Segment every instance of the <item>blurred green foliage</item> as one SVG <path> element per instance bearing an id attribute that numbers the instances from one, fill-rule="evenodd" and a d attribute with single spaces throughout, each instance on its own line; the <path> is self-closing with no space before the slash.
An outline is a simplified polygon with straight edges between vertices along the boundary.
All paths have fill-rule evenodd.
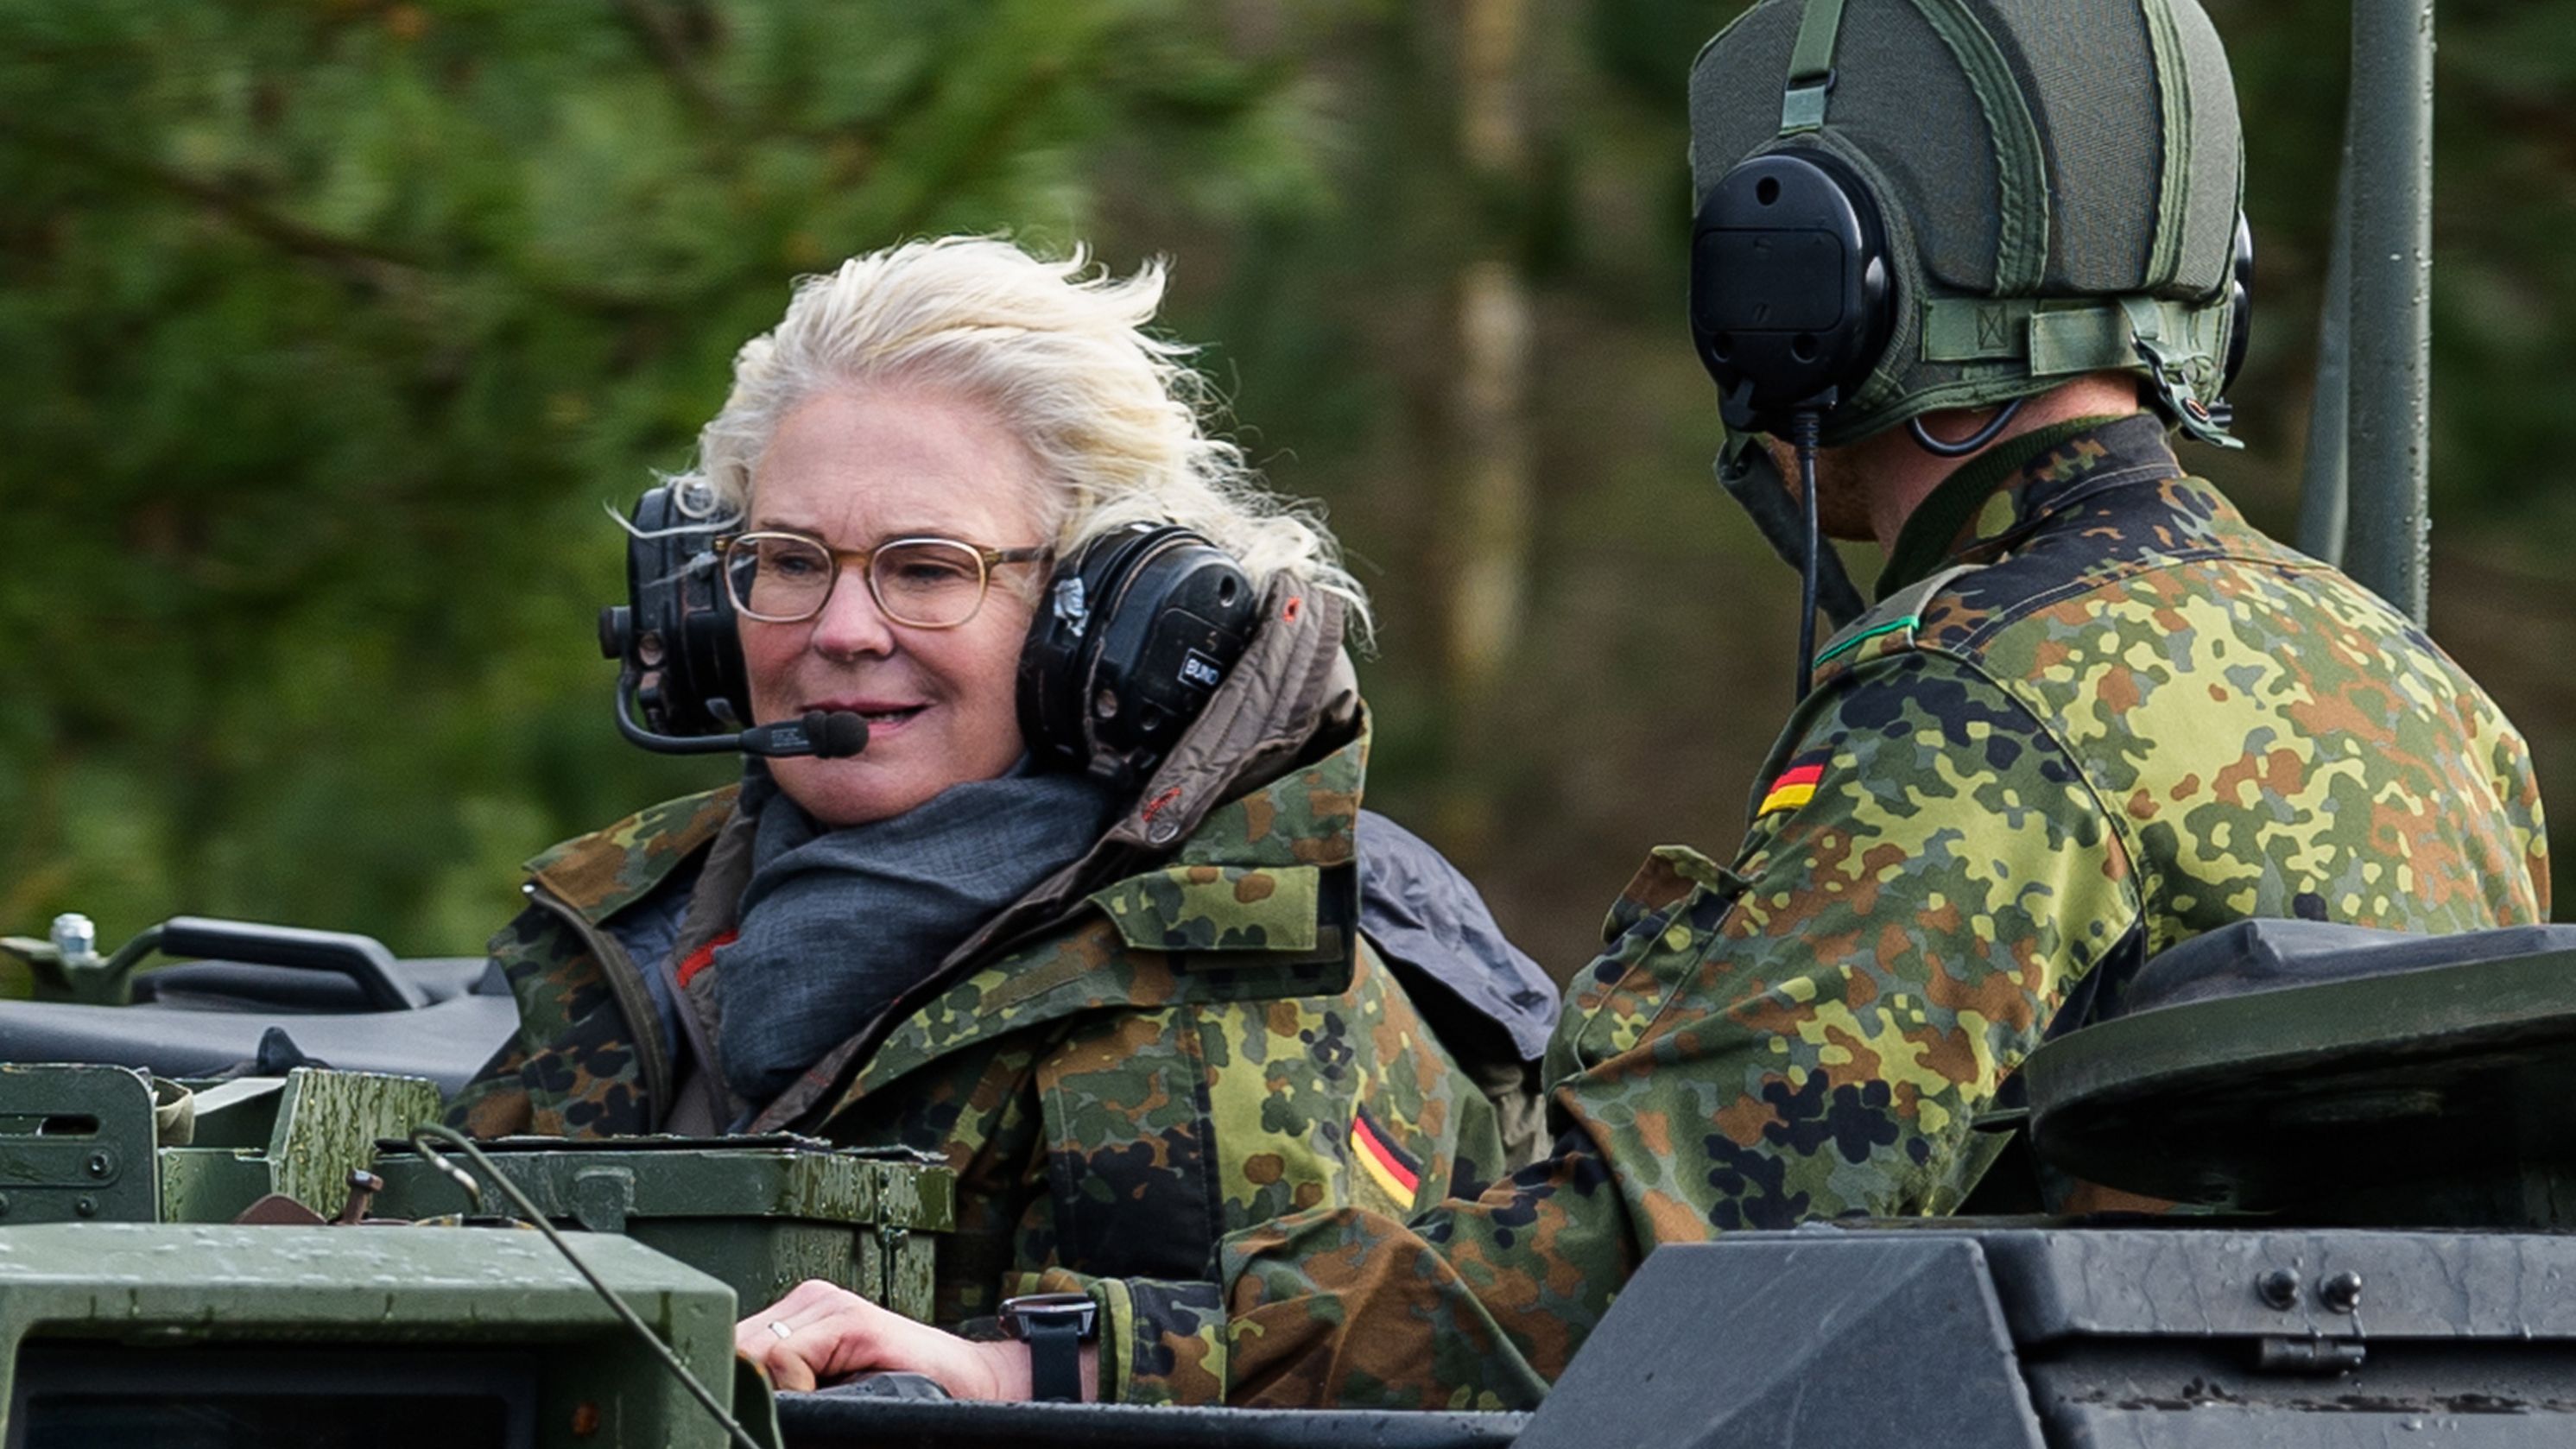
<path id="1" fill-rule="evenodd" d="M 602 513 L 684 458 L 742 340 L 776 320 L 791 277 L 901 234 L 1011 226 L 1063 245 L 1088 209 L 1088 177 L 1112 148 L 1152 157 L 1210 209 L 1277 203 L 1322 185 L 1281 111 L 1294 77 L 1237 64 L 1182 0 L 1038 0 L 696 5 L 460 3 L 9 6 L 0 17 L 0 480 L 12 556 L 0 570 L 0 671 L 0 919 L 29 928 L 59 905 L 92 910 L 112 938 L 178 908 L 372 928 L 410 949 L 470 948 L 507 906 L 517 861 L 554 837 L 723 772 L 648 758 L 615 740 L 589 618 L 622 587 L 622 553 Z"/>
<path id="2" fill-rule="evenodd" d="M 726 774 L 726 763 L 654 759 L 616 740 L 590 619 L 623 588 L 618 536 L 601 514 L 685 459 L 741 341 L 776 320 L 792 276 L 912 234 L 1005 229 L 1043 248 L 1092 239 L 1115 264 L 1175 256 L 1174 331 L 1196 340 L 1277 482 L 1329 502 L 1387 623 L 1366 678 L 1381 715 L 1374 799 L 1419 817 L 1445 786 L 1490 792 L 1509 828 L 1461 848 L 1509 923 L 1562 974 L 1644 846 L 1675 838 L 1727 849 L 1785 689 L 1791 605 L 1781 572 L 1707 484 L 1710 398 L 1676 326 L 1686 211 L 1681 76 L 1732 4 L 1599 0 L 1531 7 L 1525 83 L 1534 159 L 1521 186 L 1469 185 L 1457 160 L 1454 10 L 1385 0 L 239 0 L 191 5 L 0 0 L 0 734 L 0 929 L 37 930 L 55 909 L 89 910 L 110 940 L 180 910 L 374 931 L 404 951 L 470 951 L 511 907 L 518 861 L 550 841 Z M 2435 627 L 2540 742 L 2545 781 L 2576 780 L 2576 685 L 2535 661 L 2576 641 L 2563 537 L 2576 512 L 2557 426 L 2576 289 L 2576 30 L 2566 4 L 2455 0 L 2443 7 Z M 1449 288 L 1461 255 L 1504 236 L 1539 300 L 1534 434 L 1542 499 L 1521 687 L 1501 708 L 1513 756 L 1460 781 L 1437 677 L 1438 492 L 1455 350 Z M 2239 67 L 2263 268 L 2257 350 L 2242 398 L 2254 453 L 2212 466 L 2266 523 L 2289 523 L 2342 94 L 2341 0 L 2211 0 Z"/>

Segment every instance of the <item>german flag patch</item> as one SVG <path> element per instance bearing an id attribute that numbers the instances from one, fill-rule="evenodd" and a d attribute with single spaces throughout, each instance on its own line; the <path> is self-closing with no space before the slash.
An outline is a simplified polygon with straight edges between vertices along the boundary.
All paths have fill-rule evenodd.
<path id="1" fill-rule="evenodd" d="M 1830 750 L 1819 749 L 1798 757 L 1768 787 L 1755 813 L 1757 819 L 1781 811 L 1802 807 L 1813 798 L 1831 756 Z"/>
<path id="2" fill-rule="evenodd" d="M 1419 1191 L 1421 1167 L 1419 1160 L 1396 1145 L 1392 1136 L 1378 1128 L 1371 1120 L 1364 1107 L 1355 1112 L 1350 1137 L 1351 1158 L 1398 1202 L 1410 1204 Z"/>

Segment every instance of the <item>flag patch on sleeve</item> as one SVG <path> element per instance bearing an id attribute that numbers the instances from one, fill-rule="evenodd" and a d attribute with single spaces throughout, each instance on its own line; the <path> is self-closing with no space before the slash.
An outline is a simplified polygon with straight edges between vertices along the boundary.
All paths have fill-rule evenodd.
<path id="1" fill-rule="evenodd" d="M 1780 811 L 1798 809 L 1812 799 L 1823 776 L 1831 752 L 1819 750 L 1799 757 L 1771 783 L 1755 813 L 1756 819 Z"/>
<path id="2" fill-rule="evenodd" d="M 1411 1204 L 1418 1192 L 1420 1183 L 1420 1161 L 1397 1146 L 1391 1136 L 1381 1131 L 1371 1122 L 1364 1108 L 1354 1114 L 1350 1137 L 1351 1154 L 1354 1161 L 1397 1201 Z"/>

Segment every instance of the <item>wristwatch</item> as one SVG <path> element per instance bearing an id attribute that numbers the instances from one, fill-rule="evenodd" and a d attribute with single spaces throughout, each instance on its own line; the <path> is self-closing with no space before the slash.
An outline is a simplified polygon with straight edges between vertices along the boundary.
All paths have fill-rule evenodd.
<path id="1" fill-rule="evenodd" d="M 1002 1302 L 998 1320 L 1004 1333 L 1030 1347 L 1032 1398 L 1044 1402 L 1082 1402 L 1080 1344 L 1097 1339 L 1097 1306 L 1087 1293 L 1065 1292 L 1018 1296 Z"/>

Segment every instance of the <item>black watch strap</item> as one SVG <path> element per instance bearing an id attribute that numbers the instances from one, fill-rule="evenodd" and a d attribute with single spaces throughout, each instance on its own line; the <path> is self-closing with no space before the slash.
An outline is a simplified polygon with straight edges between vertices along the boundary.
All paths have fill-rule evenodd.
<path id="1" fill-rule="evenodd" d="M 1036 1401 L 1074 1403 L 1082 1402 L 1081 1344 L 1096 1337 L 1098 1309 L 1088 1295 L 1079 1292 L 1028 1295 L 1004 1300 L 998 1320 L 1004 1332 L 1026 1344 L 1030 1353 L 1031 1395 Z"/>
<path id="2" fill-rule="evenodd" d="M 1032 1397 L 1039 1402 L 1081 1403 L 1080 1348 L 1083 1336 L 1079 1324 L 1070 1317 L 1037 1318 L 1026 1323 L 1023 1332 L 1030 1353 Z"/>

